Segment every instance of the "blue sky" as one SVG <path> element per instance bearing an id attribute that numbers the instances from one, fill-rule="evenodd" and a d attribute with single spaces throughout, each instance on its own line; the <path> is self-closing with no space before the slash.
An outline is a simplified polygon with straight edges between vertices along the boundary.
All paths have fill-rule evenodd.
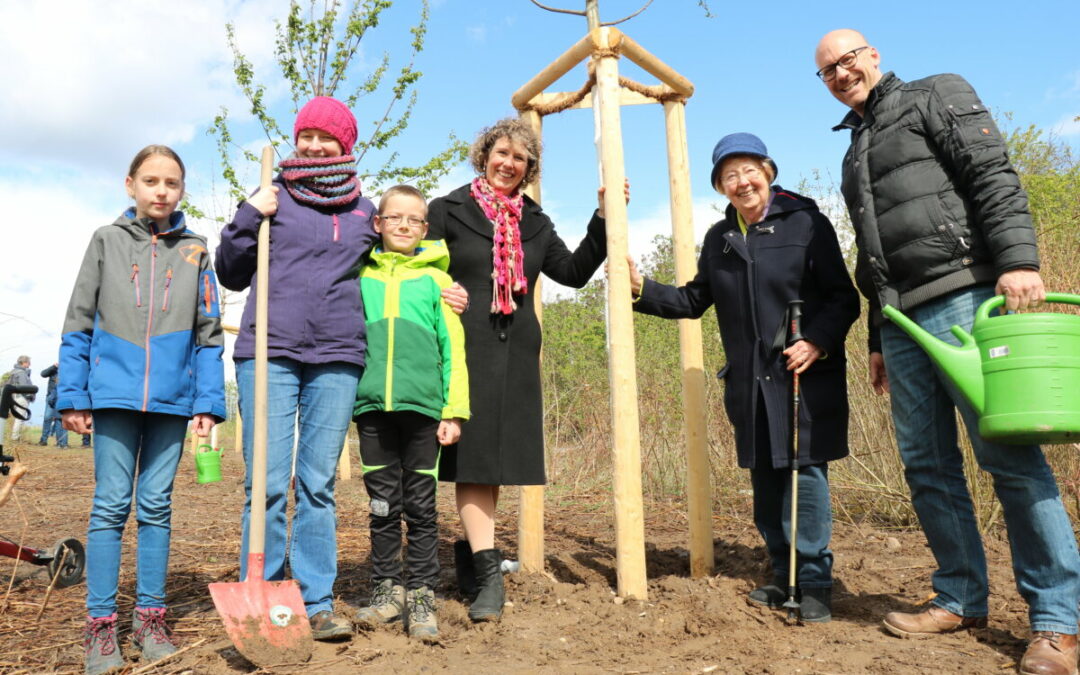
<path id="1" fill-rule="evenodd" d="M 292 127 L 287 92 L 273 66 L 273 20 L 286 16 L 286 0 L 193 0 L 184 4 L 117 0 L 0 4 L 0 123 L 5 130 L 0 143 L 0 245 L 4 273 L 0 280 L 0 366 L 7 368 L 21 352 L 33 356 L 35 372 L 54 360 L 65 307 L 90 232 L 112 220 L 128 203 L 121 184 L 130 157 L 148 142 L 170 143 L 187 162 L 191 198 L 212 215 L 228 215 L 233 207 L 224 196 L 213 141 L 204 131 L 221 105 L 231 108 L 237 141 L 255 147 L 263 142 L 257 129 L 244 121 L 245 106 L 233 83 L 223 24 L 230 21 L 281 119 Z M 822 33 L 844 26 L 861 30 L 882 55 L 882 66 L 906 80 L 946 71 L 964 74 L 995 113 L 1011 113 L 1013 126 L 1036 125 L 1080 148 L 1080 54 L 1075 35 L 1080 16 L 1077 0 L 1030 0 L 1024 3 L 910 0 L 903 3 L 732 3 L 709 0 L 714 17 L 708 19 L 695 0 L 655 0 L 648 11 L 618 27 L 693 82 L 697 90 L 686 107 L 696 234 L 699 240 L 725 201 L 709 189 L 710 153 L 715 142 L 728 132 L 749 131 L 763 137 L 780 169 L 779 182 L 790 189 L 817 170 L 836 176 L 848 137 L 829 130 L 846 112 L 814 76 L 813 50 Z M 470 140 L 481 127 L 513 113 L 509 95 L 586 33 L 584 18 L 545 12 L 526 0 L 433 0 L 427 44 L 416 65 L 424 72 L 418 104 L 408 131 L 395 147 L 406 162 L 420 162 L 443 147 L 450 131 Z M 597 175 L 591 111 L 574 110 L 544 119 L 544 205 L 567 240 L 579 239 L 595 199 Z M 634 193 L 629 212 L 632 252 L 642 255 L 653 235 L 669 230 L 663 118 L 659 105 L 623 108 L 624 153 Z M 398 0 L 362 45 L 362 68 L 371 67 L 387 50 L 400 68 L 418 9 L 417 0 Z M 630 14 L 645 0 L 599 0 L 604 20 Z M 362 136 L 386 101 L 378 97 L 355 108 Z M 548 91 L 577 90 L 586 76 L 579 67 Z M 472 174 L 461 166 L 440 187 L 440 193 L 466 181 Z M 623 59 L 621 73 L 650 85 L 653 79 Z M 215 239 L 215 224 L 193 223 L 193 228 Z M 577 8 L 583 0 L 549 0 L 545 4 Z M 47 25 L 50 37 L 46 44 L 37 28 Z M 258 180 L 253 166 L 247 180 Z"/>

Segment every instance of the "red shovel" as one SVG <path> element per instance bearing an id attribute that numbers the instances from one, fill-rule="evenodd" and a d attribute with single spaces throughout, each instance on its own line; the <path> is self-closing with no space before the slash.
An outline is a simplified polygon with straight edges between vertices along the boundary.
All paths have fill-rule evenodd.
<path id="1" fill-rule="evenodd" d="M 264 552 L 267 466 L 267 362 L 269 218 L 263 218 L 258 237 L 256 307 L 254 429 L 250 522 L 248 544 L 247 578 L 239 582 L 210 584 L 209 589 L 217 610 L 223 619 L 226 631 L 238 651 L 257 667 L 307 662 L 312 654 L 313 640 L 304 602 L 295 580 L 264 581 Z M 273 147 L 266 146 L 262 155 L 261 189 L 270 189 L 274 159 Z"/>

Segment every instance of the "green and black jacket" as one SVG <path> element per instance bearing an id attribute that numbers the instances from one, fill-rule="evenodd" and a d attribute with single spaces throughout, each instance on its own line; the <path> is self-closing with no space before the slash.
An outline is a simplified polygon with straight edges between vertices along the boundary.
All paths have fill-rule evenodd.
<path id="1" fill-rule="evenodd" d="M 442 289 L 454 283 L 446 272 L 449 265 L 449 255 L 444 241 L 423 241 L 413 257 L 376 248 L 359 276 L 367 331 L 366 368 L 359 382 L 354 417 L 369 411 L 414 411 L 436 419 L 469 418 L 469 384 L 465 355 L 464 335 L 459 318 L 440 297 Z"/>

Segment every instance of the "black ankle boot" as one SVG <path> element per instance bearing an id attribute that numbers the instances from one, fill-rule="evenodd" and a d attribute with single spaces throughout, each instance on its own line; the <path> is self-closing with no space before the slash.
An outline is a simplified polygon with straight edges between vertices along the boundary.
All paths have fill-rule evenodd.
<path id="1" fill-rule="evenodd" d="M 454 543 L 454 555 L 456 576 L 459 591 L 463 598 L 471 602 L 475 600 L 478 592 L 476 574 L 473 559 L 473 555 L 468 541 L 461 540 Z"/>
<path id="2" fill-rule="evenodd" d="M 823 588 L 809 588 L 801 589 L 800 615 L 803 622 L 826 622 L 831 621 L 831 587 Z"/>
<path id="3" fill-rule="evenodd" d="M 748 599 L 757 604 L 764 605 L 772 609 L 780 609 L 787 598 L 787 580 L 775 577 L 771 583 L 755 589 L 748 594 Z"/>
<path id="4" fill-rule="evenodd" d="M 472 557 L 475 570 L 478 592 L 475 600 L 471 605 L 468 613 L 471 620 L 475 622 L 488 621 L 498 621 L 501 617 L 505 596 L 501 567 L 502 559 L 501 551 L 494 549 L 486 549 L 473 553 Z"/>

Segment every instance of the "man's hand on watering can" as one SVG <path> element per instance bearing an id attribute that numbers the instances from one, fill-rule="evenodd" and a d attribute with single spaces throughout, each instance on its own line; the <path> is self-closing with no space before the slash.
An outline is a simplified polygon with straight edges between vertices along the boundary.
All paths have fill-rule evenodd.
<path id="1" fill-rule="evenodd" d="M 890 388 L 888 378 L 885 367 L 883 354 L 879 352 L 871 352 L 869 359 L 869 376 L 870 382 L 876 394 L 881 395 L 889 392 Z"/>
<path id="2" fill-rule="evenodd" d="M 787 362 L 787 370 L 795 370 L 795 374 L 801 374 L 817 360 L 823 356 L 824 352 L 818 347 L 812 343 L 806 340 L 799 340 L 783 351 L 783 354 L 788 357 Z"/>
<path id="3" fill-rule="evenodd" d="M 1044 284 L 1038 271 L 1030 269 L 1015 269 L 1003 273 L 999 278 L 995 290 L 996 294 L 1005 295 L 1005 305 L 1004 310 L 1015 311 L 1037 307 L 1045 300 L 1046 294 Z"/>

